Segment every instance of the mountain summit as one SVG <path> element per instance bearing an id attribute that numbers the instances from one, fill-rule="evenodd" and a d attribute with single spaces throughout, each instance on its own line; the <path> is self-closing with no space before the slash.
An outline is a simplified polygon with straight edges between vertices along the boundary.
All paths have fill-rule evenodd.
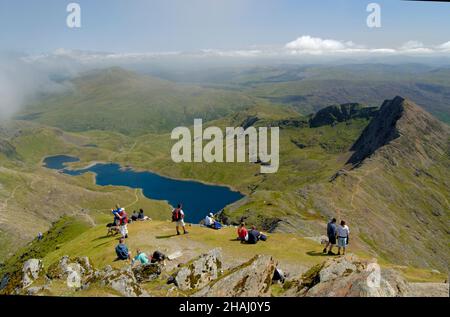
<path id="1" fill-rule="evenodd" d="M 354 152 L 348 161 L 352 166 L 357 166 L 369 157 L 379 150 L 385 154 L 384 157 L 390 157 L 395 152 L 403 156 L 412 156 L 419 159 L 422 163 L 442 155 L 448 145 L 449 128 L 414 103 L 398 96 L 391 100 L 386 100 L 382 105 L 379 112 L 362 133 L 350 150 Z M 386 148 L 382 147 L 389 144 L 390 146 Z"/>

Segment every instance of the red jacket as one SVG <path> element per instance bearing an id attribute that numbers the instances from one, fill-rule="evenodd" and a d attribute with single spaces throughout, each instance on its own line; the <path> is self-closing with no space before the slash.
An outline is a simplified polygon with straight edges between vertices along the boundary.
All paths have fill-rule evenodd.
<path id="1" fill-rule="evenodd" d="M 120 221 L 120 225 L 126 224 L 128 223 L 128 219 L 127 215 L 125 211 L 121 211 L 119 214 L 121 218 Z"/>
<path id="2" fill-rule="evenodd" d="M 238 237 L 241 239 L 245 239 L 246 235 L 248 234 L 248 230 L 244 227 L 239 227 L 238 230 Z"/>

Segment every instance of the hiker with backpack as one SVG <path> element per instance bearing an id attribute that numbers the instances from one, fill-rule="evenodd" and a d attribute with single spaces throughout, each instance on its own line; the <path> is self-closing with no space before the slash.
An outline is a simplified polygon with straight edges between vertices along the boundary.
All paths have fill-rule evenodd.
<path id="1" fill-rule="evenodd" d="M 336 237 L 337 233 L 336 220 L 334 217 L 327 225 L 327 231 L 328 241 L 326 244 L 324 250 L 323 248 L 323 253 L 327 253 L 328 255 L 335 255 L 332 251 L 333 246 L 336 244 Z M 328 253 L 327 252 L 328 246 L 329 248 Z"/>
<path id="2" fill-rule="evenodd" d="M 124 208 L 120 208 L 119 214 L 120 220 L 120 232 L 123 238 L 128 238 L 128 230 L 127 226 L 128 222 L 128 217 L 126 212 Z"/>
<path id="3" fill-rule="evenodd" d="M 345 221 L 342 220 L 337 228 L 338 249 L 338 255 L 340 255 L 341 247 L 343 250 L 343 255 L 345 255 L 346 247 L 348 243 L 349 233 L 349 229 Z"/>
<path id="4" fill-rule="evenodd" d="M 182 205 L 181 203 L 177 205 L 177 208 L 173 209 L 172 214 L 172 221 L 175 222 L 176 222 L 176 227 L 177 235 L 180 235 L 179 227 L 181 226 L 183 229 L 184 234 L 185 234 L 189 233 L 186 231 L 184 219 L 185 216 L 183 211 L 182 209 Z"/>

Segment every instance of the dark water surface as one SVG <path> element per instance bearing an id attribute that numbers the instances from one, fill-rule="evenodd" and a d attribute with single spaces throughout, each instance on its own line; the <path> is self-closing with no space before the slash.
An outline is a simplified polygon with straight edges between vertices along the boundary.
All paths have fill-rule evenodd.
<path id="1" fill-rule="evenodd" d="M 51 169 L 61 170 L 63 173 L 74 176 L 80 175 L 88 172 L 92 172 L 96 174 L 96 184 L 103 186 L 109 185 L 120 186 L 126 186 L 132 188 L 141 188 L 145 196 L 151 199 L 160 200 L 166 200 L 173 206 L 182 201 L 187 221 L 197 223 L 209 212 L 218 212 L 227 205 L 236 201 L 244 197 L 241 193 L 233 191 L 226 186 L 207 185 L 199 182 L 179 180 L 164 177 L 148 171 L 138 172 L 128 169 L 121 168 L 119 164 L 110 163 L 106 164 L 97 164 L 89 168 L 76 170 L 70 170 L 65 168 L 66 163 L 79 161 L 79 158 L 63 155 L 49 157 L 44 159 L 44 166 Z M 111 206 L 105 206 L 105 208 L 113 207 L 116 202 L 111 202 Z M 133 210 L 127 210 L 129 216 Z M 170 217 L 170 210 L 167 210 L 168 217 Z"/>

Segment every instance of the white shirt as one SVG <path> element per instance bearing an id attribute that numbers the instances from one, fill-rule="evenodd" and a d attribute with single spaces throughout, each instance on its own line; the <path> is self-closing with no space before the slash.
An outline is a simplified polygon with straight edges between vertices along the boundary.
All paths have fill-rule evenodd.
<path id="1" fill-rule="evenodd" d="M 337 228 L 337 236 L 340 237 L 347 237 L 349 234 L 349 229 L 347 225 L 341 226 L 340 224 Z"/>
<path id="2" fill-rule="evenodd" d="M 180 220 L 184 218 L 184 213 L 182 209 L 179 210 L 181 217 L 181 219 Z M 172 213 L 175 213 L 176 209 L 173 209 Z"/>
<path id="3" fill-rule="evenodd" d="M 204 221 L 206 226 L 209 226 L 213 224 L 214 223 L 213 219 L 209 216 L 206 216 Z"/>

